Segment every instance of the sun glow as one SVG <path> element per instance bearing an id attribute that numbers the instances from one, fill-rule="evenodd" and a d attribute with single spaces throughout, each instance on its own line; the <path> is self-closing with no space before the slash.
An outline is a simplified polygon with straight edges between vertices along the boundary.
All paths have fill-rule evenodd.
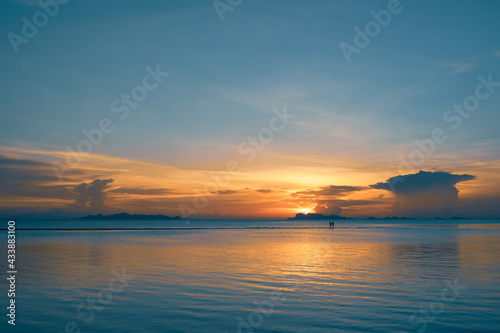
<path id="1" fill-rule="evenodd" d="M 311 209 L 306 208 L 302 208 L 298 210 L 298 213 L 308 214 L 313 213 L 315 212 Z"/>

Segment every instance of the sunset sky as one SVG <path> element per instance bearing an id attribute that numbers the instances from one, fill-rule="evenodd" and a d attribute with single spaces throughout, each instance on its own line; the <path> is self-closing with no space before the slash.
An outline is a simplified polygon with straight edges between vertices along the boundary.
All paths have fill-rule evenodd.
<path id="1" fill-rule="evenodd" d="M 1 56 L 0 216 L 67 216 L 120 213 L 183 215 L 192 218 L 281 218 L 303 213 L 335 214 L 345 216 L 500 217 L 500 26 L 498 1 L 384 1 L 231 1 L 191 1 L 73 0 L 50 8 L 53 18 L 44 13 L 36 0 L 7 0 L 0 2 Z M 348 44 L 357 51 L 347 55 L 341 46 Z M 49 18 L 37 28 L 32 22 L 45 16 Z M 378 27 L 378 31 L 365 33 L 365 27 Z M 374 23 L 376 15 L 384 24 Z M 25 27 L 27 21 L 37 32 Z"/>

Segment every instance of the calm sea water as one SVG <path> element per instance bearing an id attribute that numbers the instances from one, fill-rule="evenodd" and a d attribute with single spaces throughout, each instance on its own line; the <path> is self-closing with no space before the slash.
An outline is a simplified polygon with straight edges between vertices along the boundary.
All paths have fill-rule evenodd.
<path id="1" fill-rule="evenodd" d="M 336 221 L 336 229 L 330 229 L 327 221 L 191 221 L 190 225 L 177 221 L 17 221 L 16 327 L 7 324 L 7 279 L 1 281 L 2 332 L 300 332 L 500 332 L 500 221 L 407 221 L 395 223 L 384 221 L 354 221 Z M 2 230 L 1 249 L 6 262 L 6 235 Z M 142 227 L 162 229 L 154 230 L 138 230 Z M 40 227 L 59 230 L 32 230 Z"/>

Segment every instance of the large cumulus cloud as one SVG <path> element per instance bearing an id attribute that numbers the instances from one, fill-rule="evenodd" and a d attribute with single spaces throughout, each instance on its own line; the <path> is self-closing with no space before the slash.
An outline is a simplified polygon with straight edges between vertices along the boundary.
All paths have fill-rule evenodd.
<path id="1" fill-rule="evenodd" d="M 419 217 L 449 217 L 456 215 L 455 208 L 458 198 L 459 192 L 455 186 L 458 182 L 473 180 L 475 176 L 465 174 L 461 175 L 457 175 L 446 172 L 429 172 L 421 171 L 415 174 L 393 177 L 384 182 L 380 182 L 369 186 L 375 189 L 381 189 L 390 191 L 396 195 L 396 201 L 393 207 L 393 213 L 400 216 Z"/>
<path id="2" fill-rule="evenodd" d="M 112 179 L 97 179 L 88 184 L 84 183 L 75 186 L 72 191 L 75 195 L 75 201 L 74 208 L 82 210 L 89 209 L 92 211 L 102 211 L 105 207 L 104 202 L 107 194 L 105 190 L 109 186 L 107 185 L 115 181 Z"/>

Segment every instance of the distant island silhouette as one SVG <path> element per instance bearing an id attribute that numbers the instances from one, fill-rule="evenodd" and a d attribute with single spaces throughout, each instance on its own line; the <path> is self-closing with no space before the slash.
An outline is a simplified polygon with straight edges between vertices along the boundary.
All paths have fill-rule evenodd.
<path id="1" fill-rule="evenodd" d="M 307 214 L 299 213 L 294 216 L 287 219 L 288 220 L 363 220 L 417 220 L 417 218 L 407 217 L 400 217 L 396 216 L 388 217 L 347 217 L 336 215 L 325 215 L 318 213 L 311 213 Z M 90 215 L 78 218 L 82 220 L 180 220 L 184 220 L 178 216 L 173 217 L 164 215 L 127 214 L 129 213 L 120 213 L 109 215 L 104 215 L 100 214 L 94 215 Z M 455 216 L 446 219 L 440 217 L 430 218 L 424 218 L 420 220 L 465 220 L 466 218 Z"/>
<path id="2" fill-rule="evenodd" d="M 296 217 L 288 218 L 288 220 L 294 220 L 313 219 L 328 219 L 332 220 L 334 219 L 336 220 L 341 219 L 345 220 L 346 219 L 352 219 L 352 218 L 335 215 L 325 215 L 318 213 L 311 213 L 309 214 L 299 213 L 294 216 Z"/>
<path id="3" fill-rule="evenodd" d="M 107 215 L 103 215 L 99 214 L 95 215 L 88 215 L 79 219 L 92 220 L 182 220 L 182 218 L 178 216 L 173 217 L 157 214 L 159 215 L 151 215 L 133 214 L 133 215 L 126 213 L 117 213 L 119 214 Z"/>
<path id="4" fill-rule="evenodd" d="M 336 215 L 325 215 L 318 213 L 309 213 L 311 214 L 298 213 L 293 217 L 287 219 L 290 220 L 324 220 L 322 219 L 331 220 L 350 220 L 354 219 L 371 220 L 417 220 L 417 218 L 407 217 L 400 217 L 396 216 L 379 218 L 375 217 L 357 218 L 353 218 Z M 435 217 L 434 220 L 465 220 L 466 218 L 455 216 L 446 219 L 439 217 Z M 423 220 L 429 220 L 432 218 L 423 218 Z"/>

